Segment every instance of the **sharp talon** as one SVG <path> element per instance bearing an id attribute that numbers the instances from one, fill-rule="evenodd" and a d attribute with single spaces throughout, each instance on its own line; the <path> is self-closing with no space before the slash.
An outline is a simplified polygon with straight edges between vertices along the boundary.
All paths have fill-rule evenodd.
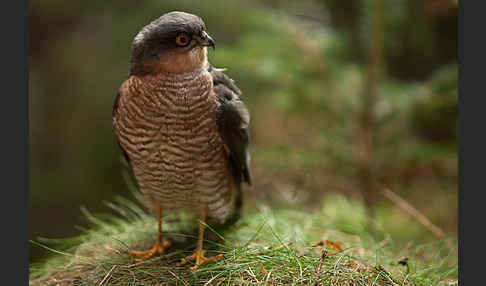
<path id="1" fill-rule="evenodd" d="M 180 262 L 177 263 L 176 266 L 182 266 L 186 264 L 187 264 L 188 260 L 187 260 L 184 258 L 183 257 L 180 261 Z"/>
<path id="2" fill-rule="evenodd" d="M 205 251 L 203 250 L 198 253 L 196 250 L 191 256 L 191 260 L 196 260 L 196 264 L 189 268 L 193 271 L 197 270 L 201 264 L 213 261 L 221 260 L 224 258 L 223 254 L 219 254 L 211 257 L 205 257 L 204 255 Z M 184 263 L 185 264 L 187 263 L 187 259 Z"/>
<path id="3" fill-rule="evenodd" d="M 163 241 L 162 243 L 158 243 L 152 248 L 146 251 L 129 251 L 128 254 L 130 255 L 141 256 L 141 258 L 136 258 L 136 262 L 140 262 L 148 259 L 152 257 L 157 254 L 161 254 L 164 253 L 167 248 L 172 244 L 168 241 Z"/>
<path id="4" fill-rule="evenodd" d="M 128 254 L 130 255 L 141 256 L 142 255 L 142 251 L 129 251 Z"/>
<path id="5" fill-rule="evenodd" d="M 212 257 L 206 258 L 208 257 L 201 256 L 201 259 L 204 261 L 202 262 L 207 262 L 221 260 L 224 258 L 223 254 L 219 254 L 217 255 Z"/>

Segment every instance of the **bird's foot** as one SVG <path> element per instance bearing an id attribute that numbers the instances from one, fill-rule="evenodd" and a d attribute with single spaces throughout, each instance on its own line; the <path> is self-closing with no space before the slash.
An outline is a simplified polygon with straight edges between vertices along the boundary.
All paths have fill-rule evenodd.
<path id="1" fill-rule="evenodd" d="M 176 266 L 181 266 L 186 264 L 189 260 L 194 261 L 195 259 L 195 265 L 189 268 L 194 271 L 198 269 L 199 265 L 200 265 L 207 262 L 215 261 L 223 259 L 223 254 L 219 254 L 215 256 L 209 257 L 205 257 L 204 255 L 205 251 L 203 250 L 200 251 L 196 250 L 191 256 L 186 258 L 182 258 L 180 262 Z"/>
<path id="2" fill-rule="evenodd" d="M 154 246 L 154 247 L 146 251 L 129 251 L 128 254 L 138 256 L 141 258 L 136 258 L 136 262 L 138 262 L 146 260 L 152 257 L 157 254 L 165 252 L 166 249 L 170 247 L 171 243 L 168 241 L 164 241 L 160 242 L 157 242 Z"/>

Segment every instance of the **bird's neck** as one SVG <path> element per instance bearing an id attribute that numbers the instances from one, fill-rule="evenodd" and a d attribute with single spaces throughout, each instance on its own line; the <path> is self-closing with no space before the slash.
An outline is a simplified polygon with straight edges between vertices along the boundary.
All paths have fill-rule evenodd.
<path id="1" fill-rule="evenodd" d="M 171 99 L 174 104 L 179 105 L 189 105 L 196 101 L 202 100 L 210 102 L 214 101 L 216 98 L 213 89 L 213 82 L 212 77 L 208 70 L 200 68 L 191 71 L 180 73 L 159 73 L 155 75 L 146 75 L 141 77 L 137 76 L 132 76 L 130 79 L 131 85 L 134 89 L 139 90 L 141 96 L 156 97 L 150 101 L 157 102 L 161 98 Z"/>
<path id="2" fill-rule="evenodd" d="M 197 47 L 188 51 L 182 52 L 177 50 L 158 55 L 157 57 L 132 62 L 130 72 L 131 75 L 145 76 L 146 75 L 169 74 L 181 74 L 190 73 L 198 70 L 207 69 L 209 65 L 207 57 L 207 47 Z"/>
<path id="3" fill-rule="evenodd" d="M 213 82 L 210 74 L 206 68 L 198 68 L 189 71 L 181 72 L 158 72 L 157 74 L 146 76 L 151 81 L 155 81 L 163 83 L 169 85 L 177 83 L 177 84 L 182 85 L 190 84 L 191 85 L 197 85 L 198 82 L 202 83 L 210 81 Z"/>

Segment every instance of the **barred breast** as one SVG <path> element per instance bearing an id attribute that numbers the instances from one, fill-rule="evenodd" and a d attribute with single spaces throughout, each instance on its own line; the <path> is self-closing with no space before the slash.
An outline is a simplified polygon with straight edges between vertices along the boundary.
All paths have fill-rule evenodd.
<path id="1" fill-rule="evenodd" d="M 223 143 L 215 119 L 215 113 L 218 106 L 213 90 L 212 76 L 205 70 L 199 70 L 194 72 L 179 74 L 163 74 L 141 77 L 131 76 L 121 87 L 117 112 L 113 120 L 114 128 L 122 147 L 127 153 L 140 190 L 151 207 L 161 206 L 165 209 L 183 209 L 198 211 L 203 207 L 207 207 L 208 215 L 222 222 L 230 216 L 233 187 Z"/>

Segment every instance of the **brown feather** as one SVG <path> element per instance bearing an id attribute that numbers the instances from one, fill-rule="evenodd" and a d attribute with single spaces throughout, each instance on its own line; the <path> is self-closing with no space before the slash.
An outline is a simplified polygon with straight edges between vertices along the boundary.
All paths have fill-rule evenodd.
<path id="1" fill-rule="evenodd" d="M 113 124 L 121 146 L 129 156 L 133 171 L 141 192 L 146 196 L 149 205 L 154 206 L 161 205 L 167 209 L 185 209 L 197 211 L 204 207 L 208 207 L 208 215 L 223 222 L 231 215 L 232 208 L 231 204 L 234 194 L 228 158 L 216 123 L 215 114 L 219 104 L 214 95 L 212 77 L 206 70 L 197 69 L 191 72 L 181 73 L 160 73 L 156 76 L 148 75 L 142 77 L 132 76 L 121 85 L 117 111 L 113 119 Z"/>

